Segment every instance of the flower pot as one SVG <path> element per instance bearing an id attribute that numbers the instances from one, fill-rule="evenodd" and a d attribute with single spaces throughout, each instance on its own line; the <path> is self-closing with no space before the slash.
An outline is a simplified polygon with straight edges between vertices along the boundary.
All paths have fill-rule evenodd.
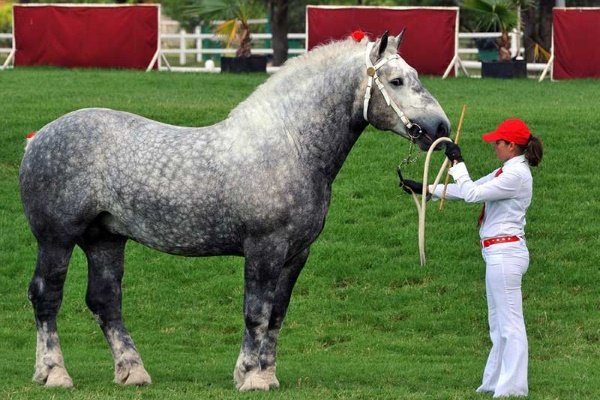
<path id="1" fill-rule="evenodd" d="M 483 78 L 493 77 L 494 78 L 527 78 L 527 69 L 525 60 L 512 60 L 510 61 L 500 62 L 498 61 L 482 62 L 482 66 L 481 73 Z"/>
<path id="2" fill-rule="evenodd" d="M 475 39 L 476 46 L 478 50 L 479 61 L 483 62 L 494 61 L 498 61 L 498 47 L 496 43 L 496 38 L 482 38 L 480 39 Z"/>
<path id="3" fill-rule="evenodd" d="M 230 72 L 234 73 L 251 72 L 266 72 L 267 57 L 265 56 L 253 55 L 249 57 L 221 57 L 221 72 Z"/>

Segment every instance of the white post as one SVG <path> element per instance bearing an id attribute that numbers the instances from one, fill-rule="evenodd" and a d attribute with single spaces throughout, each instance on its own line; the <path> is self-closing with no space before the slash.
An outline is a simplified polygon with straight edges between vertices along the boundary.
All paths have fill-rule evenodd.
<path id="1" fill-rule="evenodd" d="M 161 3 L 156 6 L 158 7 L 157 16 L 158 21 L 157 22 L 158 35 L 157 42 L 157 51 L 159 55 L 157 57 L 157 70 L 159 70 L 160 72 L 161 66 L 161 59 L 160 54 L 162 54 L 162 47 L 161 38 L 162 34 L 161 19 L 162 12 L 161 7 Z"/>
<path id="2" fill-rule="evenodd" d="M 185 51 L 186 47 L 185 38 L 185 32 L 182 28 L 182 30 L 180 30 L 180 39 L 179 48 L 180 52 L 179 53 L 180 65 L 185 65 L 186 63 L 186 56 Z"/>
<path id="3" fill-rule="evenodd" d="M 549 70 L 553 69 L 552 68 L 553 61 L 554 57 L 554 55 L 552 55 L 549 60 L 547 65 L 545 67 L 538 81 L 538 82 L 542 82 L 544 79 Z"/>
<path id="4" fill-rule="evenodd" d="M 548 61 L 548 63 L 544 69 L 538 81 L 538 82 L 542 82 L 548 72 L 549 70 L 551 74 L 550 77 L 551 81 L 554 81 L 553 73 L 554 71 L 553 65 L 554 59 L 554 35 L 553 30 L 552 28 L 551 35 L 551 56 Z"/>
<path id="5" fill-rule="evenodd" d="M 442 77 L 442 79 L 445 79 L 449 74 L 453 67 L 456 71 L 456 67 L 458 58 L 458 54 L 455 54 L 455 55 L 446 69 Z M 455 71 L 455 76 L 457 76 L 457 74 Z"/>
<path id="6" fill-rule="evenodd" d="M 16 40 L 15 35 L 14 22 L 13 22 L 12 27 L 12 38 L 11 36 L 12 44 L 12 49 L 4 63 L 0 68 L 0 70 L 2 70 L 6 69 L 11 61 L 14 57 L 16 52 Z M 12 21 L 13 21 L 15 20 L 14 15 L 14 7 L 12 7 Z M 13 62 L 13 68 L 14 66 L 14 60 Z"/>
<path id="7" fill-rule="evenodd" d="M 197 62 L 201 62 L 203 53 L 202 52 L 202 38 L 197 36 L 196 41 L 196 49 L 197 51 L 196 56 L 196 60 Z M 195 34 L 199 36 L 201 34 L 201 30 L 200 26 L 196 26 L 195 30 Z"/>
<path id="8" fill-rule="evenodd" d="M 520 55 L 521 51 L 521 28 L 522 30 L 521 21 L 521 9 L 520 4 L 517 8 L 517 18 L 516 39 L 516 46 L 517 44 L 516 57 L 517 59 L 521 59 Z"/>
<path id="9" fill-rule="evenodd" d="M 0 70 L 3 70 L 7 68 L 14 56 L 16 51 L 14 48 L 9 54 L 3 65 L 0 68 Z"/>
<path id="10" fill-rule="evenodd" d="M 518 38 L 519 36 L 517 31 L 516 30 L 510 33 L 511 39 L 510 37 L 511 44 L 510 49 L 511 57 L 516 57 L 518 54 L 518 46 L 519 48 L 518 42 Z"/>

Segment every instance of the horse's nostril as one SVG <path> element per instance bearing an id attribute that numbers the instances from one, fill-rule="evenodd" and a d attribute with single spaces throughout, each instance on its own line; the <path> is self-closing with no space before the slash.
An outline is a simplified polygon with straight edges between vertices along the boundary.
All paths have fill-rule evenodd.
<path id="1" fill-rule="evenodd" d="M 437 128 L 437 137 L 449 136 L 449 130 L 446 124 L 442 122 L 442 123 L 439 124 Z"/>

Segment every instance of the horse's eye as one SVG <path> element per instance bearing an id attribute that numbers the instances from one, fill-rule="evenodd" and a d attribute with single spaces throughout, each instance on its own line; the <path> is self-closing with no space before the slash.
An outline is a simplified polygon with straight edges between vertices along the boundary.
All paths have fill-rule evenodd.
<path id="1" fill-rule="evenodd" d="M 390 83 L 395 86 L 401 86 L 403 85 L 403 81 L 402 78 L 398 78 L 391 80 Z"/>

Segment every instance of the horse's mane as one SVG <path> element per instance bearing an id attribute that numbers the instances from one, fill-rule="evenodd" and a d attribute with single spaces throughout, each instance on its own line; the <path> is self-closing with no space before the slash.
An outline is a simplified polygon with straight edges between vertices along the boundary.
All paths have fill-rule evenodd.
<path id="1" fill-rule="evenodd" d="M 356 52 L 358 48 L 364 49 L 364 46 L 351 39 L 345 39 L 347 40 L 335 41 L 331 41 L 325 44 L 319 45 L 303 55 L 289 59 L 280 70 L 279 73 L 284 73 L 290 70 L 301 69 L 305 68 L 306 64 L 330 66 L 329 60 L 330 61 L 339 57 L 346 57 L 350 58 L 352 54 Z"/>
<path id="2" fill-rule="evenodd" d="M 328 72 L 335 71 L 338 75 L 342 71 L 347 72 L 362 65 L 358 59 L 362 60 L 365 44 L 356 42 L 350 39 L 340 41 L 333 41 L 316 47 L 309 52 L 297 57 L 288 60 L 281 69 L 255 90 L 250 97 L 241 103 L 232 111 L 231 117 L 238 113 L 245 113 L 249 107 L 256 108 L 263 104 L 276 94 L 284 94 L 289 90 L 300 87 L 308 82 L 316 82 L 311 88 L 312 91 L 322 91 L 328 88 L 322 86 L 328 82 L 323 82 L 323 78 Z"/>

